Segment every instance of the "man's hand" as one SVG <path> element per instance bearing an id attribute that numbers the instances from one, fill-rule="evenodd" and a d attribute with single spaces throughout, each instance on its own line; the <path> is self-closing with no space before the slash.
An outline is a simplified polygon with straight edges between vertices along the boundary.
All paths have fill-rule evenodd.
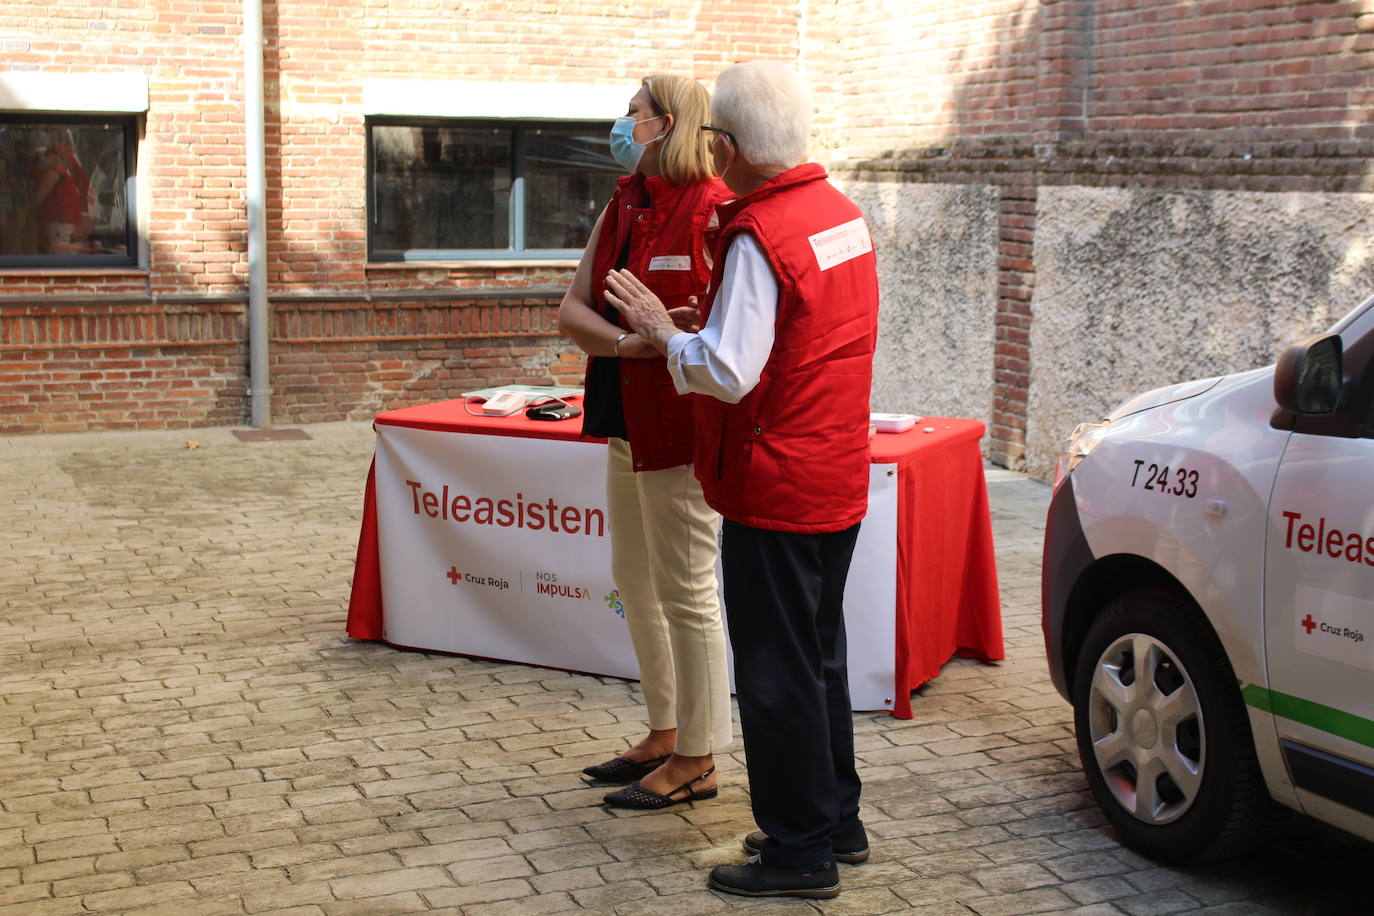
<path id="1" fill-rule="evenodd" d="M 691 296 L 689 300 L 689 305 L 667 310 L 678 330 L 694 333 L 700 330 L 700 312 L 697 306 L 697 297 Z"/>
<path id="2" fill-rule="evenodd" d="M 657 296 L 629 271 L 624 269 L 610 272 L 606 278 L 606 298 L 619 312 L 634 331 L 646 342 L 651 345 L 659 352 L 666 355 L 668 340 L 679 330 L 673 319 Z"/>

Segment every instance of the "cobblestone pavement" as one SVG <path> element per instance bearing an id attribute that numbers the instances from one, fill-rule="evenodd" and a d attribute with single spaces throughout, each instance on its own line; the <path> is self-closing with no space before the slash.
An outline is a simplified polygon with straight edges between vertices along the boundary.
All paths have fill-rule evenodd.
<path id="1" fill-rule="evenodd" d="M 617 913 L 795 912 L 964 914 L 1205 912 L 1230 914 L 1371 912 L 1370 848 L 1300 821 L 1278 820 L 1271 843 L 1247 861 L 1193 870 L 1161 868 L 1123 848 L 1091 804 L 1073 752 L 1069 710 L 1047 681 L 1038 623 L 1038 552 L 1048 488 L 1004 471 L 990 471 L 1009 660 L 998 665 L 956 659 L 915 698 L 913 721 L 864 712 L 854 718 L 874 858 L 862 867 L 841 866 L 845 892 L 830 903 L 739 900 L 705 890 L 705 869 L 742 858 L 737 841 L 751 828 L 740 752 L 723 760 L 719 800 L 657 813 L 614 813 L 577 779 L 580 767 L 612 755 L 646 727 L 635 683 L 394 649 L 345 639 L 343 624 L 372 431 L 366 423 L 307 426 L 310 440 L 242 444 L 227 430 L 0 438 L 0 914 L 119 912 L 361 914 L 437 911 L 468 914 Z"/>

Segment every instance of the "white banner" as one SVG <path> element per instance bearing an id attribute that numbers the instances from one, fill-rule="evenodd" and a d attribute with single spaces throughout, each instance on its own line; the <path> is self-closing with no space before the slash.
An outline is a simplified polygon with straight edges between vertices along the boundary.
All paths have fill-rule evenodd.
<path id="1" fill-rule="evenodd" d="M 385 639 L 393 644 L 635 679 L 639 673 L 610 568 L 605 495 L 605 446 L 600 444 L 378 426 L 375 472 Z M 851 698 L 855 709 L 891 709 L 895 671 L 896 520 L 897 484 L 894 465 L 872 465 L 869 514 L 861 528 L 845 596 Z"/>

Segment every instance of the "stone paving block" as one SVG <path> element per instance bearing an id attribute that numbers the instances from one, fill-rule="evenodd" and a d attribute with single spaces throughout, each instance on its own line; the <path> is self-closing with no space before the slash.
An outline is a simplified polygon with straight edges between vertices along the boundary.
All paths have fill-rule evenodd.
<path id="1" fill-rule="evenodd" d="M 148 847 L 172 843 L 188 843 L 220 837 L 224 832 L 224 826 L 217 822 L 208 821 L 165 825 L 154 827 L 121 831 L 110 836 L 111 841 L 117 842 L 118 847 L 126 851 L 144 847 Z"/>
<path id="2" fill-rule="evenodd" d="M 555 848 L 535 851 L 526 854 L 526 858 L 538 872 L 555 872 L 570 868 L 595 866 L 617 860 L 607 846 L 597 843 L 585 843 L 578 845 L 566 845 Z"/>
<path id="3" fill-rule="evenodd" d="M 226 823 L 226 829 L 236 833 L 235 826 L 251 822 L 256 829 L 263 829 L 270 825 L 290 826 L 302 823 L 304 819 L 300 811 L 291 807 L 291 803 L 301 801 L 288 785 L 275 785 L 271 783 L 254 783 L 252 791 L 231 793 L 236 796 L 227 801 L 211 803 L 209 806 L 215 817 Z M 355 790 L 350 797 L 359 798 Z"/>
<path id="4" fill-rule="evenodd" d="M 910 906 L 906 912 L 912 916 L 967 916 L 974 911 L 959 901 L 949 901 L 939 903 Z"/>
<path id="5" fill-rule="evenodd" d="M 606 883 L 617 883 L 636 879 L 651 881 L 661 876 L 688 871 L 690 866 L 687 857 L 672 854 L 651 858 L 641 858 L 623 862 L 617 861 L 598 865 L 596 869 Z"/>
<path id="6" fill-rule="evenodd" d="M 1112 904 L 1131 916 L 1159 916 L 1163 914 L 1177 913 L 1196 909 L 1200 902 L 1182 891 L 1174 890 L 1161 890 L 1145 894 L 1113 900 Z"/>
<path id="7" fill-rule="evenodd" d="M 1042 913 L 1074 907 L 1073 901 L 1057 888 L 1038 888 L 1017 893 L 986 897 L 979 900 L 977 906 L 978 916 L 1019 916 L 1023 914 Z"/>
<path id="8" fill-rule="evenodd" d="M 83 858 L 119 850 L 113 835 L 107 833 L 75 837 L 36 844 L 31 850 L 25 850 L 19 861 L 4 864 L 27 864 L 33 861 L 41 863 L 64 859 Z"/>
<path id="9" fill-rule="evenodd" d="M 52 882 L 51 893 L 53 897 L 63 897 L 78 896 L 132 886 L 136 883 L 135 877 L 127 873 L 103 873 L 71 878 Z"/>
<path id="10" fill-rule="evenodd" d="M 79 897 L 36 899 L 7 904 L 0 904 L 0 916 L 71 916 L 71 914 L 82 914 L 90 912 Z"/>
<path id="11" fill-rule="evenodd" d="M 379 818 L 412 810 L 405 802 L 383 799 L 312 806 L 301 811 L 302 815 L 306 823 L 313 826 L 352 822 L 368 817 Z"/>
<path id="12" fill-rule="evenodd" d="M 0 849 L 0 867 L 6 868 L 28 866 L 36 861 L 36 853 L 34 848 L 18 845 L 6 849 Z"/>
<path id="13" fill-rule="evenodd" d="M 254 868 L 286 867 L 311 862 L 317 862 L 338 857 L 341 848 L 332 843 L 296 843 L 287 831 L 288 841 L 281 845 L 262 849 L 251 853 L 250 859 Z M 365 854 L 355 851 L 351 855 Z M 351 857 L 350 853 L 344 854 Z"/>
<path id="14" fill-rule="evenodd" d="M 1268 906 L 1249 901 L 1242 903 L 1233 903 L 1202 907 L 1191 912 L 1208 916 L 1283 916 L 1287 913 L 1298 911 L 1293 908 Z"/>
<path id="15" fill-rule="evenodd" d="M 614 884 L 571 891 L 570 895 L 578 904 L 584 908 L 596 911 L 604 911 L 615 907 L 618 911 L 622 905 L 628 902 L 655 898 L 658 894 L 645 882 L 629 881 Z"/>
<path id="16" fill-rule="evenodd" d="M 1038 863 L 1018 863 L 973 871 L 968 875 L 991 894 L 1002 894 L 1059 884 L 1056 875 Z"/>
<path id="17" fill-rule="evenodd" d="M 602 807 L 602 800 L 611 788 L 607 787 L 591 787 L 579 784 L 579 788 L 546 794 L 539 796 L 551 809 L 558 810 L 597 808 Z M 719 799 L 725 801 L 730 797 L 727 789 L 722 788 Z"/>
<path id="18" fill-rule="evenodd" d="M 324 906 L 323 911 L 330 916 L 388 916 L 420 912 L 428 909 L 423 899 L 416 892 L 404 892 L 385 896 L 370 896 L 363 899 L 337 901 Z"/>
<path id="19" fill-rule="evenodd" d="M 287 872 L 292 882 L 319 882 L 341 877 L 379 873 L 397 869 L 401 864 L 396 856 L 386 853 L 376 853 L 356 856 L 339 856 L 291 865 L 287 867 Z"/>
<path id="20" fill-rule="evenodd" d="M 96 871 L 96 857 L 62 859 L 37 865 L 30 865 L 23 868 L 7 868 L 0 871 L 1 880 L 0 885 L 11 886 L 21 884 L 41 884 L 62 879 L 91 874 Z"/>
<path id="21" fill-rule="evenodd" d="M 951 901 L 979 900 L 988 896 L 988 891 L 976 882 L 965 876 L 956 874 L 948 874 L 934 877 L 921 877 L 900 881 L 891 885 L 891 890 L 909 904 L 915 906 Z"/>
<path id="22" fill-rule="evenodd" d="M 848 882 L 842 878 L 841 882 L 842 890 L 841 896 L 824 904 L 824 912 L 830 914 L 852 914 L 852 916 L 865 916 L 909 911 L 909 904 L 887 887 L 851 888 Z"/>
<path id="23" fill-rule="evenodd" d="M 425 839 L 416 832 L 400 831 L 396 832 L 377 833 L 338 840 L 335 844 L 344 855 L 357 855 L 390 850 L 395 850 L 424 845 Z"/>
<path id="24" fill-rule="evenodd" d="M 448 866 L 448 870 L 458 885 L 467 886 L 512 878 L 529 878 L 533 880 L 538 874 L 534 867 L 523 857 L 508 855 L 504 856 L 469 860 L 463 863 L 455 863 Z"/>
<path id="25" fill-rule="evenodd" d="M 427 845 L 398 849 L 395 854 L 400 861 L 407 866 L 466 863 L 475 860 L 514 855 L 514 851 L 504 838 L 489 838 Z"/>
<path id="26" fill-rule="evenodd" d="M 191 900 L 181 900 L 175 906 L 176 916 L 228 916 L 242 913 L 241 902 L 236 898 L 214 898 L 204 897 Z M 142 907 L 138 907 L 124 911 L 124 916 L 163 916 L 169 911 L 166 904 L 153 904 Z"/>
<path id="27" fill-rule="evenodd" d="M 275 886 L 268 889 L 246 893 L 243 898 L 244 908 L 251 914 L 286 907 L 320 907 L 334 899 L 328 883 L 323 881 L 313 882 L 295 882 L 282 886 Z"/>
<path id="28" fill-rule="evenodd" d="M 0 888 L 0 906 L 10 906 L 53 897 L 52 886 L 49 882 L 34 882 Z"/>
<path id="29" fill-rule="evenodd" d="M 1022 816 L 1020 820 L 1008 822 L 1007 828 L 1011 833 L 1022 837 L 1051 836 L 1058 842 L 1059 835 L 1079 829 L 1077 823 L 1068 817 L 1057 815 L 1051 815 L 1032 817 Z"/>
<path id="30" fill-rule="evenodd" d="M 146 866 L 133 872 L 139 883 L 150 883 L 198 878 L 235 872 L 248 871 L 254 867 L 248 856 L 243 854 L 225 854 L 201 856 L 173 863 Z"/>
<path id="31" fill-rule="evenodd" d="M 531 884 L 540 895 L 553 892 L 581 890 L 605 885 L 606 880 L 594 866 L 568 868 L 543 874 L 535 874 L 529 878 Z M 659 893 L 663 893 L 662 889 L 655 886 Z"/>
<path id="32" fill-rule="evenodd" d="M 535 894 L 534 888 L 524 879 L 511 879 L 475 885 L 422 890 L 421 895 L 431 907 L 453 906 L 458 907 L 465 907 L 472 904 L 515 900 Z"/>
<path id="33" fill-rule="evenodd" d="M 1078 903 L 1086 905 L 1134 896 L 1137 890 L 1124 880 L 1118 877 L 1098 877 L 1084 879 L 1061 885 L 1061 889 Z"/>
<path id="34" fill-rule="evenodd" d="M 734 908 L 747 908 L 752 916 L 770 916 L 785 912 L 795 914 L 800 910 L 795 902 L 786 910 L 782 908 L 789 905 L 766 900 L 754 901 L 744 901 L 739 898 L 729 898 L 716 892 L 704 890 L 705 884 L 703 880 L 703 890 L 667 897 L 653 897 L 636 899 L 614 906 L 614 916 L 689 916 L 721 912 Z M 805 914 L 806 908 L 799 911 Z"/>
<path id="35" fill-rule="evenodd" d="M 548 914 L 563 913 L 581 910 L 581 906 L 566 893 L 557 892 L 541 893 L 537 896 L 526 897 L 515 900 L 507 900 L 496 903 L 467 905 L 462 908 L 463 916 L 548 916 Z"/>
<path id="36" fill-rule="evenodd" d="M 1121 874 L 1129 870 L 1129 866 L 1125 865 L 1117 858 L 1105 852 L 1073 854 L 1047 860 L 1042 864 L 1064 881 L 1079 881 L 1084 879 Z"/>
<path id="37" fill-rule="evenodd" d="M 444 869 L 436 866 L 392 869 L 368 874 L 352 875 L 329 881 L 331 891 L 336 898 L 343 900 L 362 898 L 382 897 L 413 890 L 449 886 L 453 879 Z"/>
<path id="38" fill-rule="evenodd" d="M 104 911 L 156 905 L 171 908 L 170 901 L 195 896 L 195 888 L 187 881 L 172 881 L 148 884 L 88 894 L 82 898 L 82 904 L 92 911 Z"/>
<path id="39" fill-rule="evenodd" d="M 988 749 L 987 755 L 1000 763 L 1043 757 L 1056 757 L 1063 756 L 1063 751 L 1058 745 L 1051 742 L 1038 742 L 1034 743 L 1015 743 L 1000 747 Z M 1066 761 L 1071 766 L 1076 764 L 1076 758 L 1072 761 Z"/>

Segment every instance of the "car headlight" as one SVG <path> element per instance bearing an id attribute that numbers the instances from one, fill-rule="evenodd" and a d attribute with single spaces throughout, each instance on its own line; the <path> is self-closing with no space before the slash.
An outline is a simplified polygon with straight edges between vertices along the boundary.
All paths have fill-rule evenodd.
<path id="1" fill-rule="evenodd" d="M 1065 445 L 1058 458 L 1055 480 L 1056 487 L 1090 454 L 1094 451 L 1112 423 L 1108 420 L 1098 422 L 1090 422 L 1080 423 L 1067 438 Z"/>

